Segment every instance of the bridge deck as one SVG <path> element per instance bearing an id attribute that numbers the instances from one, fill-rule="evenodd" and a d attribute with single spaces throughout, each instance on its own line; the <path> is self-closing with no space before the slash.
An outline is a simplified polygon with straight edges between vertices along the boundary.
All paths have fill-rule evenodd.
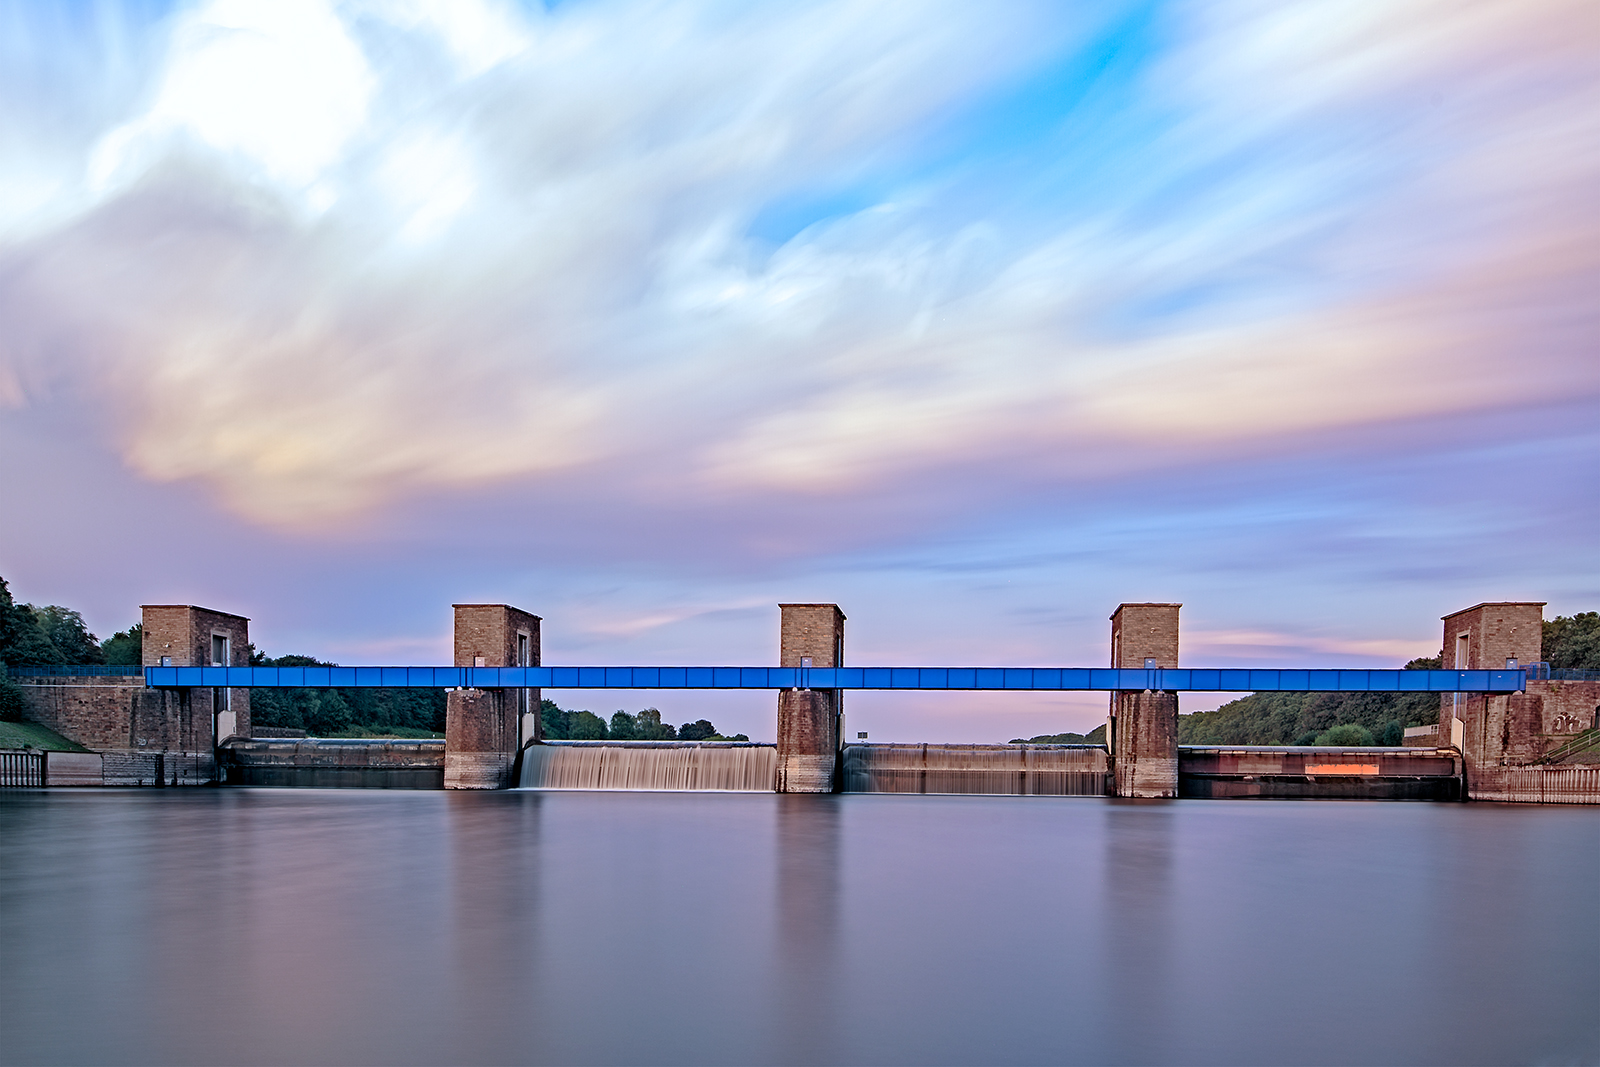
<path id="1" fill-rule="evenodd" d="M 1519 692 L 1525 690 L 1526 670 L 1146 669 L 1078 668 L 892 667 L 795 668 L 773 667 L 596 666 L 486 667 L 372 666 L 330 667 L 155 667 L 144 668 L 146 684 L 153 687 L 302 688 L 355 687 L 436 688 L 684 689 L 988 690 L 1254 692 Z"/>

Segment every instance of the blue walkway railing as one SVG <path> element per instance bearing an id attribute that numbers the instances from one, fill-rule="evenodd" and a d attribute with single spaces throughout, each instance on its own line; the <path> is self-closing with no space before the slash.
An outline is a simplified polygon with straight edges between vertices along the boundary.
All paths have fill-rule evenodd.
<path id="1" fill-rule="evenodd" d="M 154 687 L 305 688 L 344 687 L 618 689 L 754 689 L 1104 691 L 1156 690 L 1202 692 L 1517 692 L 1525 690 L 1524 670 L 1401 670 L 854 667 L 836 668 L 730 667 L 349 667 L 146 667 L 146 683 Z"/>

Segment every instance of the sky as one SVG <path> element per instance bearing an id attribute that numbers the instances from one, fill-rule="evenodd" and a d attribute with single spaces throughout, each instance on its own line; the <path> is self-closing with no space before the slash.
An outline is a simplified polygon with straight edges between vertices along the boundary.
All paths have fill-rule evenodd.
<path id="1" fill-rule="evenodd" d="M 452 602 L 507 602 L 542 615 L 546 664 L 775 663 L 779 601 L 840 603 L 851 665 L 1098 665 L 1109 661 L 1109 615 L 1121 601 L 1181 602 L 1183 666 L 1393 666 L 1439 651 L 1439 616 L 1485 600 L 1545 600 L 1547 617 L 1600 607 L 1600 18 L 1591 0 L 1356 0 L 953 4 L 412 0 L 38 4 L 0 1 L 0 569 L 18 600 L 77 607 L 102 638 L 137 621 L 140 603 L 195 603 L 249 616 L 256 646 L 350 663 L 448 663 Z M 847 728 L 884 741 L 991 741 L 1096 726 L 1104 694 L 851 694 Z M 566 707 L 638 709 L 773 738 L 772 694 L 546 693 Z"/>

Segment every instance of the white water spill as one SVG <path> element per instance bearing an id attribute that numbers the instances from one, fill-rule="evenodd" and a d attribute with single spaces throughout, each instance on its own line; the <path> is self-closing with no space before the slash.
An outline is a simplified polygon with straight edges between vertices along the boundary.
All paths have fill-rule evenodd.
<path id="1" fill-rule="evenodd" d="M 770 792 L 774 789 L 777 756 L 775 745 L 737 742 L 613 742 L 560 741 L 531 746 L 524 751 L 520 785 L 525 788 L 561 790 L 717 791 Z"/>

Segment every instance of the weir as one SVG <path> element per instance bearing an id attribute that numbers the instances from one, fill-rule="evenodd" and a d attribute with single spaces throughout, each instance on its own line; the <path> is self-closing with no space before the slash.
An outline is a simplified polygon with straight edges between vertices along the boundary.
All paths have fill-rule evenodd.
<path id="1" fill-rule="evenodd" d="M 32 719 L 91 750 L 38 771 L 47 784 L 195 784 L 221 780 L 282 784 L 401 784 L 466 789 L 533 788 L 1235 797 L 1475 797 L 1542 802 L 1600 803 L 1600 771 L 1588 758 L 1600 744 L 1600 679 L 1526 668 L 1538 648 L 1542 603 L 1486 603 L 1445 618 L 1446 669 L 1179 668 L 1177 603 L 1126 603 L 1112 613 L 1110 667 L 845 667 L 843 614 L 835 604 L 782 604 L 777 666 L 542 666 L 539 617 L 505 604 L 456 604 L 453 666 L 256 667 L 248 665 L 248 619 L 189 605 L 146 606 L 143 668 L 70 667 L 10 669 Z M 1415 747 L 1401 750 L 1190 748 L 1176 745 L 1179 691 L 1438 693 L 1440 727 Z M 1107 746 L 846 744 L 844 693 L 866 690 L 1107 691 Z M 542 689 L 763 689 L 777 692 L 777 745 L 691 742 L 544 742 L 538 708 Z M 446 739 L 421 744 L 275 740 L 251 737 L 250 688 L 439 687 L 447 690 Z"/>
<path id="2" fill-rule="evenodd" d="M 524 749 L 519 783 L 522 787 L 558 790 L 608 790 L 773 792 L 778 764 L 778 751 L 775 745 L 745 742 L 651 742 L 551 741 Z"/>

